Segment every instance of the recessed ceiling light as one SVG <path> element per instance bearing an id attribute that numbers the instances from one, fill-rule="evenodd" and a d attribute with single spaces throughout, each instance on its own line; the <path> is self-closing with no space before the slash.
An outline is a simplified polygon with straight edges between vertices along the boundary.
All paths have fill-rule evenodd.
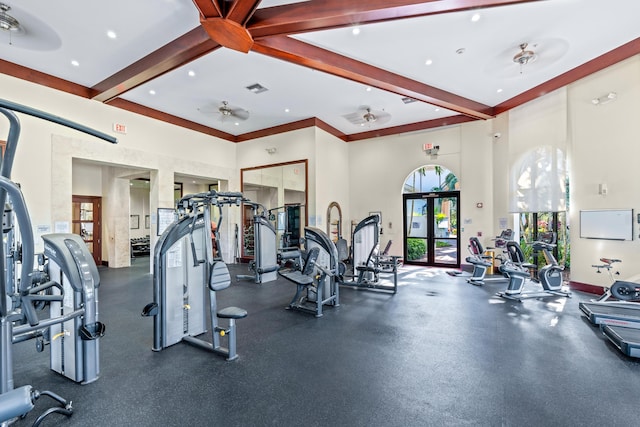
<path id="1" fill-rule="evenodd" d="M 196 181 L 194 180 L 191 182 L 194 184 L 196 184 Z"/>
<path id="2" fill-rule="evenodd" d="M 433 62 L 432 59 L 428 59 L 425 61 L 425 65 L 430 66 L 428 65 L 432 65 Z"/>
<path id="3" fill-rule="evenodd" d="M 465 52 L 465 48 L 460 48 L 456 50 L 456 53 L 460 55 L 464 53 Z"/>
<path id="4" fill-rule="evenodd" d="M 501 93 L 503 90 L 504 89 L 501 88 L 497 89 L 497 93 Z"/>
<path id="5" fill-rule="evenodd" d="M 195 71 L 191 70 L 188 71 L 188 76 L 193 77 L 196 75 Z"/>
<path id="6" fill-rule="evenodd" d="M 435 108 L 434 111 L 436 112 L 440 111 L 440 108 Z"/>
<path id="7" fill-rule="evenodd" d="M 372 88 L 371 87 L 367 87 L 366 90 L 368 92 L 372 91 Z"/>
<path id="8" fill-rule="evenodd" d="M 239 122 L 235 122 L 234 124 L 235 126 L 239 126 L 240 123 Z"/>
<path id="9" fill-rule="evenodd" d="M 471 20 L 472 22 L 476 22 L 480 20 L 481 17 L 479 13 L 476 13 L 472 15 Z"/>
<path id="10" fill-rule="evenodd" d="M 356 26 L 352 29 L 352 33 L 353 35 L 357 35 L 360 34 L 360 28 Z"/>
<path id="11" fill-rule="evenodd" d="M 149 89 L 149 94 L 151 95 L 155 95 L 156 93 L 156 91 L 152 89 L 150 91 Z"/>
<path id="12" fill-rule="evenodd" d="M 109 37 L 111 39 L 115 39 L 117 38 L 117 34 L 112 30 L 108 30 L 107 33 L 107 37 Z"/>
<path id="13" fill-rule="evenodd" d="M 76 67 L 79 67 L 80 64 L 79 63 L 77 60 L 72 60 L 71 62 L 71 66 L 72 65 Z"/>
<path id="14" fill-rule="evenodd" d="M 291 112 L 290 111 L 290 109 L 289 108 L 285 108 L 284 112 L 287 113 Z"/>

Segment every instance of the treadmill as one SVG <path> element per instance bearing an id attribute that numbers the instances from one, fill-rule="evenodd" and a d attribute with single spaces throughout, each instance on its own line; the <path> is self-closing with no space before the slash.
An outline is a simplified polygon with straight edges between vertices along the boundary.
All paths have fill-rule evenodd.
<path id="1" fill-rule="evenodd" d="M 604 325 L 621 326 L 627 328 L 640 329 L 640 303 L 619 302 L 579 302 L 579 309 L 584 313 L 589 321 L 595 325 Z"/>
<path id="2" fill-rule="evenodd" d="M 624 354 L 630 357 L 640 358 L 640 329 L 619 326 L 607 325 L 603 325 L 602 330 L 603 334 Z"/>
<path id="3" fill-rule="evenodd" d="M 632 282 L 616 281 L 611 288 L 612 294 L 621 300 L 611 302 L 607 301 L 585 302 L 579 303 L 579 307 L 593 325 L 599 325 L 605 337 L 610 341 L 624 354 L 630 357 L 640 358 L 640 302 L 627 302 L 632 299 L 637 299 L 638 293 L 638 284 Z"/>

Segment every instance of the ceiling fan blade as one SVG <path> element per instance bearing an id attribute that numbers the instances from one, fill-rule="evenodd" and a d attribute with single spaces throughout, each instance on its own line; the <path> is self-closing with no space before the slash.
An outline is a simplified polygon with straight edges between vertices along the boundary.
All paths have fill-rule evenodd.
<path id="1" fill-rule="evenodd" d="M 358 111 L 344 115 L 343 116 L 345 119 L 354 124 L 361 124 L 365 122 L 363 115 L 365 113 L 361 111 Z"/>
<path id="2" fill-rule="evenodd" d="M 233 109 L 232 110 L 232 116 L 238 119 L 239 120 L 243 121 L 248 119 L 250 114 L 249 111 L 245 110 L 241 108 L 235 108 Z"/>

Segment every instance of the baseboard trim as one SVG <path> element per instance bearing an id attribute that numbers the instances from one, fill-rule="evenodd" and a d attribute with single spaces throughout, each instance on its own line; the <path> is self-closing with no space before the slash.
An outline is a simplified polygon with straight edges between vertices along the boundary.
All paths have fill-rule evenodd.
<path id="1" fill-rule="evenodd" d="M 569 281 L 569 287 L 574 290 L 579 291 L 600 295 L 602 295 L 606 290 L 601 286 L 597 286 L 579 282 Z"/>

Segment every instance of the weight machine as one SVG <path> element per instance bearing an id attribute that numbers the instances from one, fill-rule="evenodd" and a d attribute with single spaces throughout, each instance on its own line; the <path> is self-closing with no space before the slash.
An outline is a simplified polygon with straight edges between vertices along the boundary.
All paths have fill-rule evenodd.
<path id="1" fill-rule="evenodd" d="M 0 111 L 10 122 L 6 147 L 0 166 L 0 206 L 4 206 L 3 223 L 3 242 L 0 246 L 0 262 L 4 273 L 0 275 L 0 425 L 5 426 L 18 417 L 24 416 L 34 408 L 35 402 L 40 396 L 48 396 L 57 402 L 59 406 L 51 407 L 38 417 L 34 425 L 40 424 L 45 417 L 54 412 L 69 416 L 74 412 L 71 403 L 51 391 L 37 391 L 28 384 L 14 389 L 12 345 L 35 338 L 37 351 L 43 351 L 46 344 L 50 346 L 50 369 L 76 382 L 87 384 L 99 378 L 99 338 L 104 335 L 105 327 L 98 319 L 98 289 L 100 278 L 93 258 L 82 238 L 73 234 L 52 234 L 43 236 L 45 253 L 38 256 L 38 268 L 34 269 L 34 239 L 30 217 L 20 187 L 10 179 L 12 166 L 20 134 L 20 124 L 15 111 L 68 127 L 113 143 L 118 142 L 110 136 L 54 115 L 0 99 Z M 37 311 L 49 305 L 49 312 L 46 318 L 40 320 Z"/>
<path id="2" fill-rule="evenodd" d="M 297 290 L 287 308 L 311 313 L 318 317 L 323 316 L 323 305 L 339 307 L 339 288 L 335 274 L 338 268 L 338 253 L 336 247 L 327 234 L 319 229 L 306 226 L 304 240 L 306 252 L 303 264 L 299 269 L 294 268 L 288 269 L 283 267 L 278 273 L 286 279 L 296 284 Z"/>
<path id="3" fill-rule="evenodd" d="M 379 227 L 380 217 L 376 215 L 371 215 L 359 222 L 352 233 L 351 257 L 349 257 L 346 240 L 340 238 L 336 244 L 339 262 L 337 281 L 342 285 L 364 289 L 391 292 L 395 294 L 397 290 L 397 271 L 400 257 L 387 255 L 382 258 L 379 254 Z M 384 283 L 380 276 L 384 274 L 392 275 L 392 284 Z M 346 261 L 350 263 L 352 267 L 351 271 L 347 271 Z"/>
<path id="4" fill-rule="evenodd" d="M 231 280 L 227 266 L 222 260 L 213 258 L 213 249 L 211 235 L 211 206 L 216 206 L 220 211 L 221 222 L 223 205 L 239 205 L 244 201 L 241 193 L 220 192 L 212 191 L 188 195 L 182 198 L 177 204 L 178 219 L 171 224 L 157 241 L 154 252 L 153 293 L 154 301 L 143 308 L 142 315 L 154 318 L 153 351 L 160 351 L 179 342 L 183 341 L 223 356 L 228 360 L 237 359 L 235 320 L 248 316 L 246 310 L 236 307 L 217 308 L 217 292 L 230 286 Z M 211 343 L 197 337 L 207 331 L 207 325 L 210 329 Z M 218 319 L 228 319 L 228 327 L 221 327 Z M 227 340 L 227 347 L 222 347 L 221 340 L 225 336 Z"/>
<path id="5" fill-rule="evenodd" d="M 253 237 L 254 259 L 249 262 L 249 271 L 253 273 L 250 275 L 238 275 L 237 279 L 245 279 L 252 280 L 258 284 L 272 281 L 277 278 L 278 262 L 276 229 L 270 221 L 265 217 L 266 210 L 264 206 L 246 199 L 242 199 L 243 204 L 251 206 L 253 215 L 251 227 L 253 231 Z M 244 238 L 252 238 L 245 235 Z"/>

